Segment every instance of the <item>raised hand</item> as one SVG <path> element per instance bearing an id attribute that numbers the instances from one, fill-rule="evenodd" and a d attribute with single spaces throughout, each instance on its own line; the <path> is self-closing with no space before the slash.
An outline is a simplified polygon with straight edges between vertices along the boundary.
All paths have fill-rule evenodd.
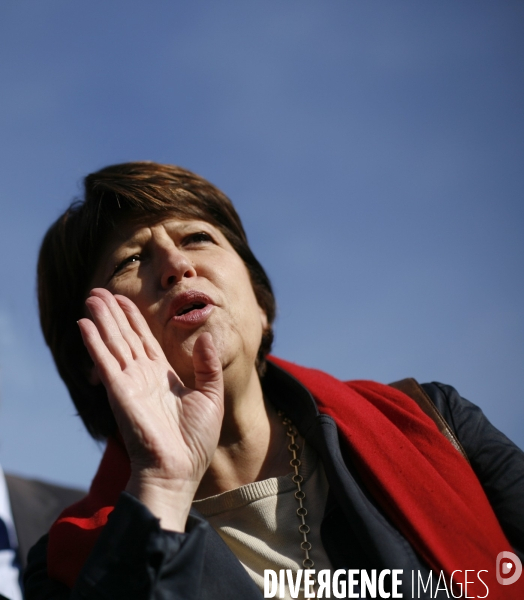
<path id="1" fill-rule="evenodd" d="M 94 320 L 80 319 L 79 325 L 85 345 L 94 363 L 97 372 L 107 391 L 109 400 L 131 461 L 131 478 L 126 489 L 145 503 L 161 521 L 163 528 L 183 531 L 191 503 L 200 481 L 212 458 L 218 442 L 223 416 L 223 390 L 222 369 L 210 333 L 204 333 L 194 342 L 193 361 L 195 372 L 195 389 L 186 388 L 168 361 L 141 313 L 131 300 L 123 296 L 111 294 L 108 290 L 96 288 L 85 302 Z"/>

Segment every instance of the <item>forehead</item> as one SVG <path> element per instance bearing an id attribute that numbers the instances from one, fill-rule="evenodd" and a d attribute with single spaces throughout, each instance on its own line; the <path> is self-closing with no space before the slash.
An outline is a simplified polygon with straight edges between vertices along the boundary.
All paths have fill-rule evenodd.
<path id="1" fill-rule="evenodd" d="M 173 235 L 197 228 L 201 228 L 211 231 L 217 232 L 217 234 L 223 236 L 219 228 L 214 224 L 202 219 L 187 217 L 181 217 L 177 215 L 171 215 L 158 218 L 151 218 L 129 220 L 117 225 L 112 232 L 107 235 L 103 247 L 103 253 L 107 254 L 122 245 L 132 244 L 136 242 L 143 242 L 151 238 L 155 229 L 163 229 L 168 233 Z"/>

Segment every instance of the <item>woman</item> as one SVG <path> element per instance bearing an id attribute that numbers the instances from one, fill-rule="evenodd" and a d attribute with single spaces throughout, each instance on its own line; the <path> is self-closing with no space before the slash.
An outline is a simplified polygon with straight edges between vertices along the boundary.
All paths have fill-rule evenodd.
<path id="1" fill-rule="evenodd" d="M 47 232 L 39 259 L 39 304 L 44 335 L 82 419 L 93 436 L 110 440 L 87 499 L 65 511 L 51 530 L 33 549 L 26 577 L 27 598 L 261 598 L 265 571 L 313 569 L 318 573 L 317 593 L 326 596 L 328 582 L 341 590 L 341 571 L 360 580 L 393 597 L 416 597 L 411 574 L 427 583 L 432 568 L 442 588 L 465 589 L 469 569 L 468 596 L 521 597 L 520 583 L 502 588 L 495 580 L 495 559 L 502 550 L 524 553 L 524 461 L 522 453 L 487 422 L 480 411 L 447 386 L 433 384 L 423 387 L 450 423 L 467 453 L 473 469 L 410 397 L 396 389 L 371 382 L 339 382 L 328 375 L 268 357 L 276 305 L 268 278 L 249 248 L 240 220 L 229 200 L 207 181 L 181 168 L 150 163 L 131 163 L 106 168 L 85 178 L 85 202 L 73 204 Z M 292 597 L 295 575 L 280 590 Z M 306 582 L 304 595 L 313 588 Z"/>

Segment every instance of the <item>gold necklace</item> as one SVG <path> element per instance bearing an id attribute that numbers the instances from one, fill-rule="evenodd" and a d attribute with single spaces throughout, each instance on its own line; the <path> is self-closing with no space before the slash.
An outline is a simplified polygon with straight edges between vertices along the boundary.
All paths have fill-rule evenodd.
<path id="1" fill-rule="evenodd" d="M 281 419 L 286 429 L 286 435 L 291 439 L 288 448 L 292 455 L 290 463 L 294 470 L 294 474 L 291 479 L 297 485 L 297 490 L 294 495 L 299 504 L 296 513 L 301 522 L 297 530 L 302 534 L 302 541 L 300 546 L 305 555 L 302 564 L 304 569 L 314 569 L 314 562 L 310 557 L 310 553 L 312 546 L 306 537 L 310 532 L 310 528 L 306 523 L 305 518 L 307 515 L 307 510 L 304 505 L 306 495 L 301 486 L 304 480 L 302 475 L 299 472 L 299 468 L 302 464 L 297 455 L 299 447 L 295 440 L 298 435 L 296 428 L 292 422 L 282 411 L 278 411 L 278 415 Z M 316 576 L 314 579 L 314 588 L 316 588 Z"/>

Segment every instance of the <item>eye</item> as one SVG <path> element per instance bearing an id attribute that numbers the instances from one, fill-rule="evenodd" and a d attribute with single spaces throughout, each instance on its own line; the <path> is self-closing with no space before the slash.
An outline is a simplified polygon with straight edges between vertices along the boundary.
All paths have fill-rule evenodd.
<path id="1" fill-rule="evenodd" d="M 136 262 L 139 262 L 141 259 L 141 255 L 137 254 L 135 254 L 128 257 L 127 257 L 116 266 L 112 274 L 112 276 L 113 276 L 120 272 L 123 268 L 129 264 Z"/>
<path id="2" fill-rule="evenodd" d="M 196 244 L 205 243 L 209 242 L 214 243 L 213 237 L 205 232 L 201 231 L 199 232 L 192 233 L 184 237 L 183 241 L 183 245 L 186 246 L 192 244 Z"/>

